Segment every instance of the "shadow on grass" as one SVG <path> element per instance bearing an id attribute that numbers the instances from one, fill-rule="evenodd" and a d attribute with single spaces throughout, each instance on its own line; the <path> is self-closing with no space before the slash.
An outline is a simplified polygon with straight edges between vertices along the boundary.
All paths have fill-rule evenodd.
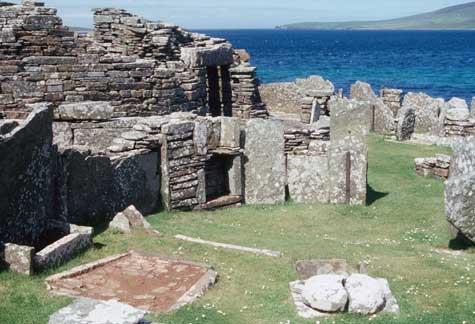
<path id="1" fill-rule="evenodd" d="M 449 249 L 454 250 L 464 250 L 475 249 L 475 243 L 462 236 L 460 236 L 456 238 L 449 241 Z"/>
<path id="2" fill-rule="evenodd" d="M 375 190 L 368 184 L 367 187 L 367 199 L 366 203 L 368 207 L 369 206 L 376 202 L 376 201 L 385 197 L 388 195 L 389 195 L 389 193 L 383 192 L 379 192 Z"/>

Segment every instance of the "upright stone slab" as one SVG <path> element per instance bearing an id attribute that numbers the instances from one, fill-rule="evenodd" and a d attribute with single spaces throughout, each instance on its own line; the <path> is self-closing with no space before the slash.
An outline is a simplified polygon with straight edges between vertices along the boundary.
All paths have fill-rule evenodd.
<path id="1" fill-rule="evenodd" d="M 366 102 L 339 98 L 330 101 L 331 119 L 331 142 L 328 154 L 329 164 L 330 198 L 330 203 L 339 203 L 362 204 L 366 204 L 367 182 L 368 154 L 368 145 L 367 138 L 370 128 L 370 111 Z"/>
<path id="2" fill-rule="evenodd" d="M 454 97 L 449 101 L 446 104 L 446 117 L 448 120 L 455 121 L 464 121 L 468 119 L 470 115 L 469 107 L 468 106 L 466 101 L 462 99 Z"/>
<path id="3" fill-rule="evenodd" d="M 319 155 L 315 156 L 311 155 L 290 155 L 287 156 L 287 172 L 289 195 L 292 200 L 299 203 L 328 203 L 329 199 L 329 195 L 328 162 L 327 155 Z"/>
<path id="4" fill-rule="evenodd" d="M 389 133 L 393 133 L 395 128 L 395 124 L 394 115 L 391 109 L 379 98 L 378 98 L 369 84 L 359 81 L 351 86 L 351 99 L 359 100 L 360 101 L 365 101 L 370 103 L 369 109 L 371 110 L 370 114 L 371 122 L 371 127 L 372 131 L 385 134 Z"/>
<path id="5" fill-rule="evenodd" d="M 469 239 L 475 242 L 475 201 L 474 197 L 475 189 L 475 142 L 471 139 L 460 141 L 453 145 L 453 153 L 450 170 L 450 176 L 445 185 L 445 208 L 447 221 L 459 232 Z"/>
<path id="6" fill-rule="evenodd" d="M 475 97 L 473 97 L 471 103 L 470 113 L 470 117 L 471 119 L 475 119 Z"/>
<path id="7" fill-rule="evenodd" d="M 398 141 L 402 141 L 411 139 L 412 135 L 414 134 L 416 117 L 414 108 L 411 106 L 403 106 L 399 111 L 398 118 L 398 122 L 396 134 Z"/>
<path id="8" fill-rule="evenodd" d="M 444 108 L 444 99 L 436 99 L 431 97 L 426 94 L 422 93 L 413 93 L 409 92 L 405 97 L 403 103 L 403 108 L 409 106 L 413 108 L 415 113 L 416 118 L 415 125 L 415 133 L 431 133 L 435 135 L 439 135 L 441 127 L 439 117 L 441 113 Z"/>
<path id="9" fill-rule="evenodd" d="M 284 128 L 281 122 L 257 119 L 253 119 L 248 122 L 246 127 L 244 148 L 245 152 L 245 201 L 249 204 L 272 204 L 285 202 L 286 169 L 285 165 L 284 144 Z"/>
<path id="10" fill-rule="evenodd" d="M 39 243 L 41 234 L 47 229 L 48 222 L 54 217 L 53 163 L 55 156 L 55 151 L 52 145 L 53 136 L 52 129 L 52 114 L 47 105 L 41 104 L 32 106 L 33 112 L 20 125 L 4 136 L 0 136 L 0 241 L 33 246 Z"/>
<path id="11" fill-rule="evenodd" d="M 34 248 L 29 246 L 15 245 L 17 244 L 7 243 L 4 247 L 4 260 L 9 270 L 19 273 L 27 275 L 33 275 L 33 266 Z"/>

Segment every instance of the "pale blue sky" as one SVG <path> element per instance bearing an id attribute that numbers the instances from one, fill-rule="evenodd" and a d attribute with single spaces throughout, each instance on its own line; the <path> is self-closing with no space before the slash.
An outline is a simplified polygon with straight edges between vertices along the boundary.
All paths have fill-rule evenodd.
<path id="1" fill-rule="evenodd" d="M 277 25 L 307 21 L 327 21 L 372 20 L 393 18 L 425 12 L 452 5 L 464 3 L 469 0 L 325 0 L 74 0 L 44 0 L 48 6 L 59 8 L 59 14 L 63 17 L 65 24 L 72 26 L 90 27 L 92 23 L 92 16 L 91 9 L 97 7 L 117 7 L 126 9 L 136 14 L 144 16 L 152 20 L 161 20 L 175 23 L 181 26 L 192 29 L 219 28 L 272 28 Z"/>

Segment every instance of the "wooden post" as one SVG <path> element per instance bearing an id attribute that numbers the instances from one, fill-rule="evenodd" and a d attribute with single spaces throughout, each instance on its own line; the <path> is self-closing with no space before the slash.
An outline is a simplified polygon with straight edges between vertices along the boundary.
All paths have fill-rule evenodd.
<path id="1" fill-rule="evenodd" d="M 351 154 L 350 152 L 346 152 L 346 203 L 349 204 L 350 204 L 351 198 Z"/>

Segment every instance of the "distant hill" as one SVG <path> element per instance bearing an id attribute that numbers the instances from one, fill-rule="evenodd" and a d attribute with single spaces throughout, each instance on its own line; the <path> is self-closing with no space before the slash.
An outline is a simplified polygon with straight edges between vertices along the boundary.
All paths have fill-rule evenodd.
<path id="1" fill-rule="evenodd" d="M 308 22 L 284 25 L 275 27 L 278 29 L 308 29 L 331 30 L 475 30 L 475 2 L 471 2 L 465 4 L 453 6 L 438 10 L 433 12 L 396 19 L 375 21 L 328 22 Z"/>

